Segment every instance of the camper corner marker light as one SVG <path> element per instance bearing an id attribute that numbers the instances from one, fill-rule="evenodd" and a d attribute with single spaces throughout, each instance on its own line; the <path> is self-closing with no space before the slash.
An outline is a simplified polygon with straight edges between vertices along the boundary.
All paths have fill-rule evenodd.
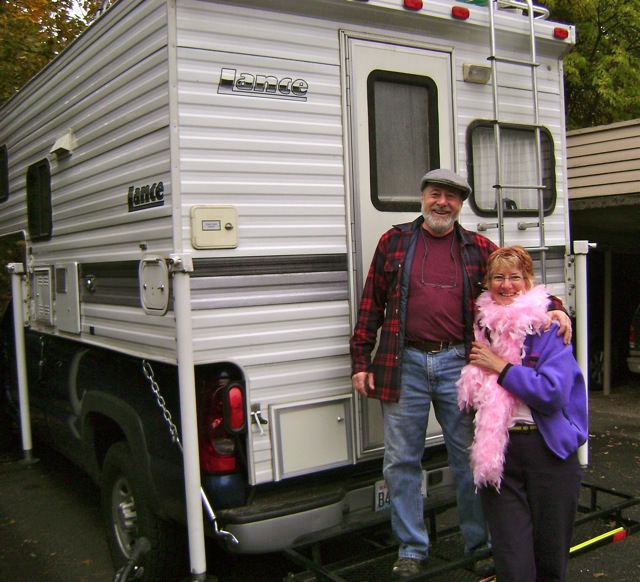
<path id="1" fill-rule="evenodd" d="M 452 16 L 457 19 L 464 20 L 468 19 L 470 15 L 470 12 L 468 8 L 459 6 L 453 6 L 451 10 Z"/>
<path id="2" fill-rule="evenodd" d="M 403 0 L 403 6 L 408 9 L 413 10 L 421 10 L 423 7 L 423 0 Z"/>

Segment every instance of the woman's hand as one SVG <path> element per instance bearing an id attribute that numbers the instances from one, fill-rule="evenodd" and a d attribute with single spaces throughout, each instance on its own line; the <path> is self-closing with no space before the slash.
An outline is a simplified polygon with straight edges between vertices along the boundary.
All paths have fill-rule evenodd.
<path id="1" fill-rule="evenodd" d="M 494 353 L 489 347 L 476 341 L 472 342 L 472 346 L 469 359 L 471 363 L 490 371 L 500 374 L 507 364 L 507 362 Z"/>

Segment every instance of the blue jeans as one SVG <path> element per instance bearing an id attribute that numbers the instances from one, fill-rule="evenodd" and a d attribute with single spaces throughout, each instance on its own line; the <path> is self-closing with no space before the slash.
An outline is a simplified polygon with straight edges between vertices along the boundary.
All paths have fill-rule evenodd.
<path id="1" fill-rule="evenodd" d="M 421 488 L 422 470 L 421 459 L 424 452 L 425 438 L 431 404 L 433 404 L 436 417 L 442 428 L 450 467 L 456 482 L 459 525 L 465 540 L 465 549 L 468 553 L 488 543 L 488 532 L 479 496 L 476 492 L 469 461 L 469 448 L 474 436 L 473 415 L 460 410 L 457 403 L 457 390 L 455 385 L 465 361 L 464 345 L 446 349 L 438 353 L 428 353 L 412 348 L 405 348 L 403 356 L 400 402 L 382 402 L 385 449 L 383 472 L 391 498 L 391 525 L 399 546 L 399 558 L 425 559 L 428 554 L 429 539 L 424 520 Z"/>

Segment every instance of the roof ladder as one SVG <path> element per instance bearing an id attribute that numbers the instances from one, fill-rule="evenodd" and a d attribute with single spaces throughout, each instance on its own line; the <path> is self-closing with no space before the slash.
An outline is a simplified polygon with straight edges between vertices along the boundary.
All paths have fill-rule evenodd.
<path id="1" fill-rule="evenodd" d="M 492 78 L 494 115 L 494 138 L 496 169 L 495 192 L 498 224 L 478 224 L 480 231 L 491 227 L 499 229 L 499 244 L 504 247 L 504 211 L 511 201 L 503 195 L 503 189 L 520 190 L 537 190 L 537 221 L 529 222 L 518 222 L 518 229 L 539 228 L 539 246 L 527 250 L 540 252 L 541 272 L 541 282 L 546 283 L 545 253 L 546 249 L 544 222 L 544 192 L 541 144 L 541 127 L 539 119 L 539 110 L 537 76 L 537 68 L 539 64 L 536 60 L 535 20 L 546 19 L 549 15 L 548 9 L 540 6 L 534 6 L 531 0 L 490 0 L 489 5 L 490 27 L 490 55 Z M 530 68 L 533 122 L 535 130 L 534 159 L 534 175 L 537 183 L 531 184 L 516 183 L 512 184 L 504 183 L 503 162 L 501 158 L 501 130 L 504 123 L 500 114 L 499 84 L 498 77 L 498 63 Z M 529 22 L 529 60 L 523 60 L 497 55 L 495 14 L 498 10 L 507 8 L 526 10 Z"/>

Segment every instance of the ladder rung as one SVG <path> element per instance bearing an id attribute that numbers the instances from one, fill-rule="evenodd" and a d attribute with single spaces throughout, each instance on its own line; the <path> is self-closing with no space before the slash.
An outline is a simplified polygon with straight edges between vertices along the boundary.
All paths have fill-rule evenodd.
<path id="1" fill-rule="evenodd" d="M 505 63 L 516 65 L 521 65 L 531 67 L 536 67 L 540 66 L 540 63 L 524 60 L 505 57 L 495 56 L 489 56 L 487 60 L 492 60 L 496 62 Z"/>
<path id="2" fill-rule="evenodd" d="M 515 189 L 526 190 L 537 189 L 542 190 L 546 189 L 546 185 L 528 185 L 506 184 L 497 184 L 492 187 L 495 189 Z"/>

